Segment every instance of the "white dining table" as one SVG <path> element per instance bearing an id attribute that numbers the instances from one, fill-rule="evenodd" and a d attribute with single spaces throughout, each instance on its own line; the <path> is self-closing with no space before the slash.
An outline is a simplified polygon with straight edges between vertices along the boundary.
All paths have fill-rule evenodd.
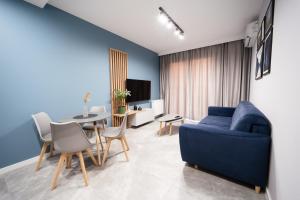
<path id="1" fill-rule="evenodd" d="M 96 147 L 98 162 L 98 163 L 100 167 L 102 163 L 101 162 L 100 144 L 102 145 L 101 139 L 97 128 L 97 121 L 100 121 L 108 118 L 111 117 L 111 114 L 107 112 L 96 113 L 94 112 L 90 112 L 88 115 L 88 117 L 83 117 L 83 115 L 76 115 L 72 117 L 62 119 L 62 120 L 59 121 L 63 123 L 66 122 L 75 122 L 80 124 L 89 123 L 93 123 L 94 125 L 94 130 L 96 138 Z"/>

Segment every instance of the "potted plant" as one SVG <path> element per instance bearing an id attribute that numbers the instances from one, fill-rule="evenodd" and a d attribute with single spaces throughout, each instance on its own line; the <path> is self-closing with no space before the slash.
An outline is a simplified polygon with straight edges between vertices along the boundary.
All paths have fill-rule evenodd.
<path id="1" fill-rule="evenodd" d="M 131 96 L 131 92 L 126 89 L 124 91 L 122 90 L 118 89 L 114 91 L 114 95 L 117 101 L 118 109 L 118 113 L 120 114 L 124 114 L 126 111 L 126 107 L 124 100 L 125 100 L 127 96 Z"/>

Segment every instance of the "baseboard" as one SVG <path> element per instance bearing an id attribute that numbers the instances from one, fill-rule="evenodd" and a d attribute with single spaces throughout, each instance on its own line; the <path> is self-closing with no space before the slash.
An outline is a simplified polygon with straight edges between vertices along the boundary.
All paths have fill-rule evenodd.
<path id="1" fill-rule="evenodd" d="M 0 175 L 4 174 L 6 173 L 17 169 L 28 165 L 34 163 L 38 160 L 39 156 L 37 156 L 32 158 L 16 163 L 12 165 L 10 165 L 0 169 Z M 46 154 L 45 158 L 47 156 Z"/>
<path id="2" fill-rule="evenodd" d="M 272 200 L 268 187 L 267 189 L 266 187 L 266 191 L 265 195 L 267 200 Z"/>

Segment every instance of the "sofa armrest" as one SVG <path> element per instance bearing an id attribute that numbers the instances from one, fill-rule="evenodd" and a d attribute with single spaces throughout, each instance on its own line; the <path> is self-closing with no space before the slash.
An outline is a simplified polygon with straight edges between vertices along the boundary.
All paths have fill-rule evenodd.
<path id="1" fill-rule="evenodd" d="M 235 108 L 233 107 L 221 107 L 212 106 L 208 107 L 208 115 L 218 116 L 231 117 L 232 117 L 235 110 Z"/>
<path id="2" fill-rule="evenodd" d="M 237 131 L 233 131 L 219 128 L 207 125 L 199 125 L 185 124 L 180 126 L 179 133 L 180 145 L 182 160 L 192 164 L 197 164 L 202 168 L 218 172 L 218 173 L 255 185 L 264 187 L 267 183 L 269 160 L 269 155 L 271 139 L 270 136 L 260 134 Z"/>

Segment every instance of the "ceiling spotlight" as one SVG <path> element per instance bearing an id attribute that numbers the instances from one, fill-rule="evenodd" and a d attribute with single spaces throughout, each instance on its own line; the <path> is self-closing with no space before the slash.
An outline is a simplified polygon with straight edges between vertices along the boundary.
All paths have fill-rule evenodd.
<path id="1" fill-rule="evenodd" d="M 177 28 L 174 32 L 174 33 L 176 36 L 179 35 L 180 32 Z"/>
<path id="2" fill-rule="evenodd" d="M 173 23 L 170 21 L 168 21 L 167 26 L 166 24 L 167 29 L 171 29 L 173 27 Z"/>
<path id="3" fill-rule="evenodd" d="M 165 14 L 161 12 L 158 17 L 159 21 L 163 24 L 167 23 L 168 19 L 166 15 Z"/>
<path id="4" fill-rule="evenodd" d="M 184 34 L 182 33 L 181 32 L 178 36 L 180 40 L 183 40 L 184 38 Z"/>
<path id="5" fill-rule="evenodd" d="M 184 32 L 183 30 L 171 17 L 162 7 L 160 7 L 158 8 L 160 12 L 158 18 L 161 23 L 165 25 L 167 29 L 175 29 L 174 32 L 175 35 L 178 36 L 179 39 L 182 40 L 184 39 Z"/>

